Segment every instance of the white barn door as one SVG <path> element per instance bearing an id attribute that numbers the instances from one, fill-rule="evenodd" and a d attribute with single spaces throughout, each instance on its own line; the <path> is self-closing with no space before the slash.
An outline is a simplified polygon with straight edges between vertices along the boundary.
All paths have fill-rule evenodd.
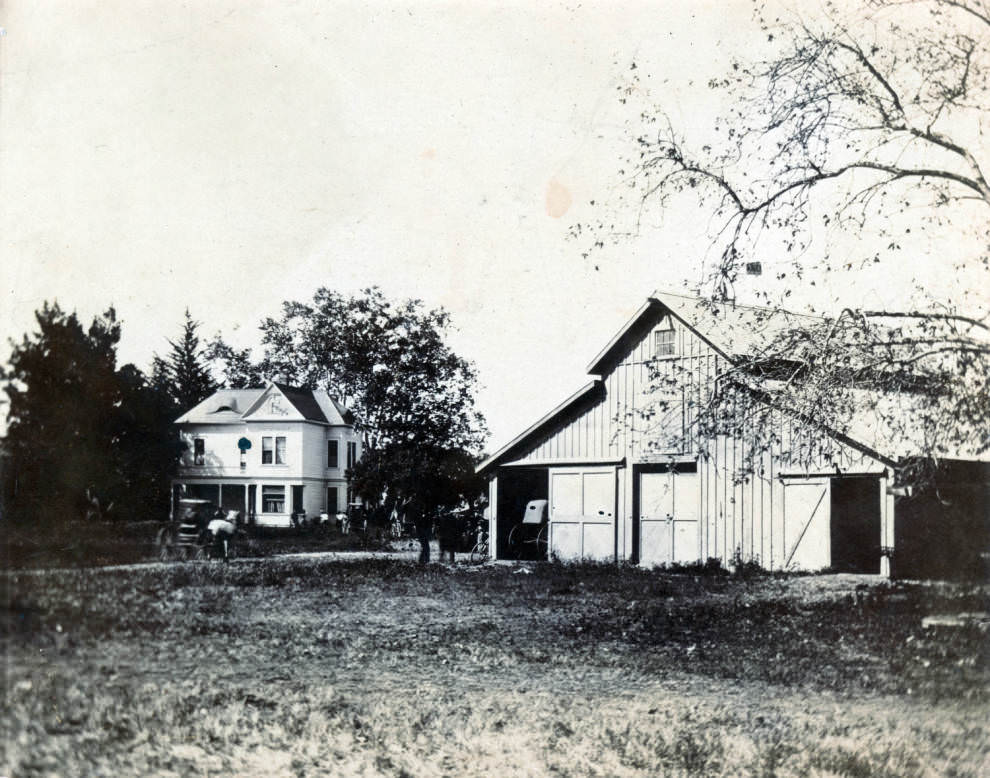
<path id="1" fill-rule="evenodd" d="M 613 560 L 615 553 L 615 470 L 610 468 L 593 470 L 570 470 L 550 471 L 549 553 L 563 560 Z"/>
<path id="2" fill-rule="evenodd" d="M 676 563 L 685 565 L 700 560 L 700 551 L 698 505 L 699 499 L 697 475 L 693 473 L 678 473 L 670 472 L 641 472 L 638 476 L 640 539 L 640 565 L 653 566 Z"/>
<path id="3" fill-rule="evenodd" d="M 783 520 L 784 570 L 817 570 L 831 566 L 830 509 L 830 483 L 828 479 L 818 481 L 785 482 L 783 492 Z"/>

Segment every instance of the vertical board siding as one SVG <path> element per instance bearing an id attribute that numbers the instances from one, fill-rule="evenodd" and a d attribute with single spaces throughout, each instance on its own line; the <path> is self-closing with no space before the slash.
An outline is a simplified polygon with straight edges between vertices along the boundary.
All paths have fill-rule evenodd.
<path id="1" fill-rule="evenodd" d="M 616 542 L 619 559 L 632 555 L 633 523 L 639 518 L 632 516 L 635 464 L 666 461 L 671 455 L 690 456 L 692 451 L 678 452 L 648 445 L 664 438 L 662 434 L 674 427 L 678 433 L 692 430 L 717 376 L 728 367 L 727 361 L 692 331 L 675 321 L 677 356 L 655 362 L 656 373 L 669 377 L 676 370 L 687 370 L 681 401 L 661 419 L 644 420 L 641 415 L 650 401 L 650 364 L 653 359 L 654 330 L 664 320 L 660 313 L 650 327 L 643 327 L 628 344 L 623 356 L 601 377 L 605 391 L 602 399 L 564 417 L 514 462 L 519 464 L 588 461 L 627 460 L 617 475 L 618 524 Z M 878 469 L 879 464 L 825 435 L 810 437 L 778 412 L 770 420 L 780 440 L 762 455 L 754 473 L 743 472 L 748 431 L 744 426 L 740 437 L 719 436 L 713 440 L 694 439 L 692 447 L 698 454 L 697 501 L 699 508 L 698 549 L 700 559 L 715 558 L 727 565 L 736 558 L 776 570 L 784 563 L 783 476 L 802 475 L 783 453 L 796 447 L 813 455 L 808 474 L 835 474 L 836 469 Z"/>

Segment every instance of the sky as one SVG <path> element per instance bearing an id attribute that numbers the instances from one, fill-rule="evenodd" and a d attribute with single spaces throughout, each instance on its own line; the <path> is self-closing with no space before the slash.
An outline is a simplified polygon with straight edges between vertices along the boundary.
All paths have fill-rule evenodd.
<path id="1" fill-rule="evenodd" d="M 628 109 L 617 100 L 633 63 L 647 76 L 652 95 L 686 133 L 708 131 L 723 105 L 706 83 L 763 43 L 748 2 L 565 3 L 230 1 L 184 3 L 142 0 L 82 2 L 5 1 L 0 17 L 0 336 L 18 339 L 33 327 L 33 313 L 48 299 L 88 319 L 113 304 L 124 324 L 119 358 L 143 368 L 177 336 L 187 307 L 207 337 L 217 332 L 239 347 L 257 344 L 259 320 L 278 313 L 282 300 L 307 299 L 321 285 L 349 292 L 376 285 L 395 298 L 415 297 L 451 311 L 453 348 L 476 364 L 481 383 L 477 398 L 491 431 L 491 452 L 584 384 L 587 364 L 652 290 L 698 281 L 709 225 L 695 205 L 683 204 L 656 218 L 634 239 L 584 258 L 588 242 L 567 237 L 573 224 L 601 217 L 601 204 L 620 186 L 622 155 L 629 151 Z"/>

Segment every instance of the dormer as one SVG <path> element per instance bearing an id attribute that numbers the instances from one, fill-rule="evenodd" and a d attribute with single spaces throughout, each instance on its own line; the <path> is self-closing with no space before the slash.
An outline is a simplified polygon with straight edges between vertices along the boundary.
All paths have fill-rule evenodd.
<path id="1" fill-rule="evenodd" d="M 214 409 L 210 412 L 216 414 L 225 412 L 239 414 L 239 410 L 237 398 L 233 396 L 217 395 L 214 399 Z"/>

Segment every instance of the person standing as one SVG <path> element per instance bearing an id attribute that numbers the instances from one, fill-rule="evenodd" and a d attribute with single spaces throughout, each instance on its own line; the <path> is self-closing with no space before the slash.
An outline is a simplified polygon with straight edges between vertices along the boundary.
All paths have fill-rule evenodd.
<path id="1" fill-rule="evenodd" d="M 417 538 L 420 544 L 420 551 L 419 560 L 420 564 L 427 564 L 430 560 L 430 543 L 432 531 L 432 523 L 431 518 L 424 502 L 419 495 L 413 495 L 405 504 L 406 518 L 415 528 Z"/>
<path id="2" fill-rule="evenodd" d="M 449 553 L 451 563 L 455 562 L 455 552 L 458 536 L 458 526 L 456 518 L 450 510 L 440 510 L 437 520 L 437 535 L 439 543 L 439 554 L 441 562 L 445 561 L 445 555 Z"/>

